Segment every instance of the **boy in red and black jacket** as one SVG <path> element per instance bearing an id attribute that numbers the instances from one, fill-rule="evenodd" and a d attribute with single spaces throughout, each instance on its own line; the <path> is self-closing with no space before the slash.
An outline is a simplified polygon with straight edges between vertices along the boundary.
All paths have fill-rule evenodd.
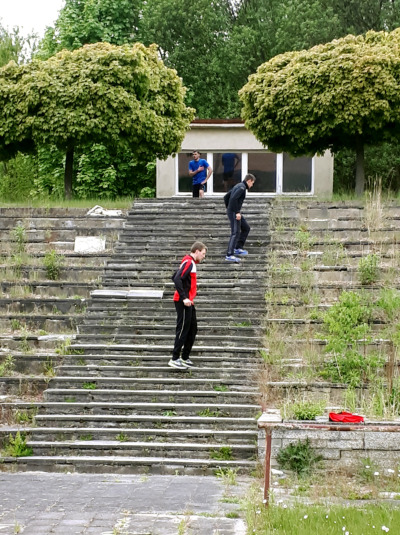
<path id="1" fill-rule="evenodd" d="M 172 358 L 168 363 L 169 366 L 181 369 L 186 369 L 194 365 L 189 356 L 197 334 L 197 325 L 196 310 L 193 302 L 197 292 L 197 274 L 196 265 L 204 259 L 206 254 L 207 248 L 202 242 L 195 242 L 191 248 L 190 254 L 184 256 L 179 268 L 174 275 L 173 278 L 176 290 L 174 294 L 174 302 L 177 314 L 176 335 Z M 182 349 L 182 358 L 180 356 Z"/>

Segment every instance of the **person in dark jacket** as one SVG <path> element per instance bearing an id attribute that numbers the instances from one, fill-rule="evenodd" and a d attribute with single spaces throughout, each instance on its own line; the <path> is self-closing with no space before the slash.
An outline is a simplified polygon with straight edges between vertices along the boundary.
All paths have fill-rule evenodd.
<path id="1" fill-rule="evenodd" d="M 190 254 L 184 256 L 178 269 L 173 276 L 173 280 L 176 290 L 173 298 L 177 314 L 176 333 L 175 342 L 173 350 L 172 358 L 168 363 L 169 366 L 180 369 L 186 369 L 193 366 L 193 362 L 189 358 L 191 350 L 195 340 L 197 332 L 197 325 L 196 310 L 193 302 L 197 292 L 197 274 L 196 265 L 202 261 L 205 257 L 207 249 L 203 242 L 197 241 L 191 247 Z M 180 356 L 182 349 L 182 358 Z"/>
<path id="2" fill-rule="evenodd" d="M 240 262 L 240 258 L 234 255 L 244 256 L 249 252 L 243 249 L 245 243 L 250 230 L 250 227 L 246 220 L 241 213 L 241 209 L 247 192 L 254 184 L 256 180 L 255 176 L 251 174 L 247 174 L 242 182 L 238 184 L 229 192 L 224 197 L 225 204 L 227 208 L 227 215 L 229 219 L 231 227 L 231 234 L 226 255 L 225 260 L 232 262 Z"/>

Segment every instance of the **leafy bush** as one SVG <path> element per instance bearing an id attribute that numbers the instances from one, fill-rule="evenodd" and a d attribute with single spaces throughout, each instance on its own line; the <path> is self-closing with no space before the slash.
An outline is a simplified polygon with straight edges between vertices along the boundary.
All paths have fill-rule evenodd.
<path id="1" fill-rule="evenodd" d="M 51 280 L 58 280 L 60 277 L 63 264 L 64 258 L 63 256 L 58 254 L 54 249 L 45 253 L 44 259 L 44 263 L 46 270 L 47 277 Z"/>
<path id="2" fill-rule="evenodd" d="M 365 346 L 370 339 L 371 328 L 370 324 L 372 313 L 372 307 L 365 297 L 353 292 L 345 292 L 341 294 L 338 302 L 325 314 L 324 323 L 328 330 L 326 351 L 331 357 L 324 365 L 324 369 L 321 374 L 324 378 L 329 378 L 335 382 L 342 382 L 354 387 L 359 385 L 364 381 L 372 378 L 376 373 L 377 369 L 383 365 L 384 359 L 378 355 L 367 355 L 365 351 L 360 352 L 360 347 Z"/>
<path id="3" fill-rule="evenodd" d="M 379 276 L 379 256 L 376 254 L 370 254 L 361 258 L 359 264 L 359 278 L 362 285 L 369 285 L 374 283 L 378 280 Z"/>
<path id="4" fill-rule="evenodd" d="M 321 401 L 303 400 L 298 400 L 293 402 L 292 400 L 288 400 L 284 407 L 284 417 L 287 419 L 304 420 L 302 421 L 310 420 L 314 420 L 316 416 L 323 415 L 325 408 L 325 403 Z"/>
<path id="5" fill-rule="evenodd" d="M 18 431 L 14 438 L 10 433 L 6 446 L 5 444 L 4 453 L 5 456 L 18 457 L 30 456 L 33 452 L 32 448 L 26 446 L 26 437 Z"/>
<path id="6" fill-rule="evenodd" d="M 317 463 L 319 463 L 322 459 L 321 455 L 317 455 L 311 447 L 309 438 L 304 441 L 300 441 L 290 444 L 278 452 L 277 459 L 278 463 L 281 468 L 290 470 L 301 476 L 310 474 L 310 473 Z"/>

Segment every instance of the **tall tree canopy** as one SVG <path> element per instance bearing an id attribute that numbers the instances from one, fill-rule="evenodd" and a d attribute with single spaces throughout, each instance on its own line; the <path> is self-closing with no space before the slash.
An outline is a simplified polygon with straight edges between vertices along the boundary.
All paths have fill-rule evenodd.
<path id="1" fill-rule="evenodd" d="M 204 118 L 230 116 L 233 111 L 230 106 L 230 101 L 237 102 L 236 89 L 232 91 L 230 59 L 227 55 L 227 45 L 233 21 L 233 11 L 229 0 L 196 0 L 148 0 L 144 6 L 141 24 L 141 37 L 145 44 L 156 43 L 161 57 L 167 65 L 177 70 L 188 90 L 189 103 L 196 107 L 197 115 Z"/>
<path id="2" fill-rule="evenodd" d="M 356 193 L 362 193 L 364 185 L 363 153 L 365 144 L 372 145 L 399 138 L 400 134 L 400 29 L 390 32 L 369 32 L 364 36 L 350 36 L 300 52 L 291 52 L 279 55 L 261 66 L 239 93 L 243 104 L 243 115 L 247 126 L 263 144 L 278 152 L 284 151 L 296 156 L 319 153 L 327 149 L 335 151 L 345 147 L 355 149 L 359 158 L 356 176 Z"/>
<path id="3" fill-rule="evenodd" d="M 64 49 L 75 50 L 86 44 L 91 44 L 99 42 L 108 42 L 112 44 L 120 45 L 137 41 L 137 34 L 141 11 L 144 0 L 65 0 L 65 4 L 61 11 L 54 28 L 48 28 L 39 50 L 38 56 L 44 60 Z"/>
<path id="4" fill-rule="evenodd" d="M 17 150 L 27 150 L 37 145 L 53 144 L 67 152 L 65 188 L 67 197 L 71 195 L 73 149 L 83 143 L 102 143 L 111 150 L 123 147 L 128 148 L 146 162 L 156 157 L 164 158 L 178 150 L 193 116 L 193 110 L 184 105 L 184 89 L 180 79 L 174 70 L 168 68 L 158 59 L 156 47 L 147 48 L 140 44 L 117 46 L 104 43 L 86 46 L 73 52 L 63 51 L 46 61 L 36 60 L 27 65 L 19 67 L 11 63 L 0 71 L 0 155 L 9 155 Z"/>

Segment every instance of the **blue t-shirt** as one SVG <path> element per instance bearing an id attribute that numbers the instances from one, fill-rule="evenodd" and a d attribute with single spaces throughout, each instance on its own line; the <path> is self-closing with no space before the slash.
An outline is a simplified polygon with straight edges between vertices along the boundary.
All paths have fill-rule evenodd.
<path id="1" fill-rule="evenodd" d="M 209 166 L 208 162 L 204 159 L 201 159 L 201 158 L 197 161 L 193 160 L 189 162 L 189 171 L 196 171 L 200 166 L 204 166 L 204 170 L 198 173 L 192 177 L 193 180 L 193 184 L 199 184 L 205 180 L 207 175 L 207 174 L 206 170 Z"/>

